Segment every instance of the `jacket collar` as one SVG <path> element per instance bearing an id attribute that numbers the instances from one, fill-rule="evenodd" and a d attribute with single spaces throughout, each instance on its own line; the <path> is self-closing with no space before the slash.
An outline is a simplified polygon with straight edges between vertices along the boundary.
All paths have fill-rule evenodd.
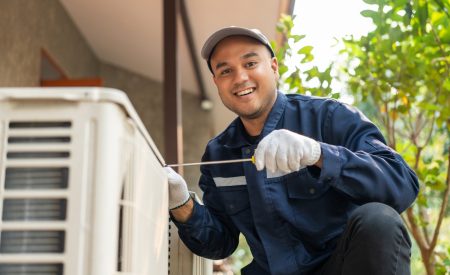
<path id="1" fill-rule="evenodd" d="M 243 123 L 238 116 L 229 126 L 222 136 L 220 138 L 220 142 L 227 148 L 238 148 L 250 145 L 245 137 L 245 129 Z M 269 114 L 265 123 L 259 139 L 261 139 L 274 130 L 284 112 L 287 101 L 287 97 L 281 92 L 277 91 L 277 98 Z"/>

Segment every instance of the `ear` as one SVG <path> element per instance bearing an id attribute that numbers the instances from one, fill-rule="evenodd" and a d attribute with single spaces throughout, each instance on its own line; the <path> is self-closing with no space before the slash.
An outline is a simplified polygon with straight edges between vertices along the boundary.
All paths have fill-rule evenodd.
<path id="1" fill-rule="evenodd" d="M 275 74 L 276 74 L 276 78 L 278 79 L 279 78 L 279 74 L 278 67 L 279 69 L 278 65 L 278 62 L 276 57 L 272 57 L 271 62 L 271 67 Z"/>

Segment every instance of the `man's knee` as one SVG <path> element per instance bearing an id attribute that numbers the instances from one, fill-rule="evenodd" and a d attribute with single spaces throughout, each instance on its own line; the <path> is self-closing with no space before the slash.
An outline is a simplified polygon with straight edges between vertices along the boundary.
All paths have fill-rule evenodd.
<path id="1" fill-rule="evenodd" d="M 387 237 L 397 234 L 407 235 L 407 233 L 400 216 L 394 209 L 387 205 L 380 203 L 367 203 L 357 208 L 350 217 L 350 223 L 357 227 L 359 232 L 367 236 L 365 237 L 373 237 L 379 240 L 384 236 Z"/>

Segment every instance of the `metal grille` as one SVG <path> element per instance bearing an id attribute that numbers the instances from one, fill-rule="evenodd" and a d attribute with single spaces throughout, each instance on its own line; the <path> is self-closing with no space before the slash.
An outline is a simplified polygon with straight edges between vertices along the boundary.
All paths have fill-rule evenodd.
<path id="1" fill-rule="evenodd" d="M 66 220 L 66 211 L 67 199 L 5 199 L 3 203 L 3 210 L 2 221 L 45 221 Z"/>
<path id="2" fill-rule="evenodd" d="M 35 158 L 39 159 L 46 158 L 67 158 L 70 156 L 70 152 L 8 152 L 7 154 L 7 158 L 10 159 L 30 159 Z"/>
<path id="3" fill-rule="evenodd" d="M 3 228 L 0 233 L 0 256 L 14 257 L 14 262 L 0 262 L 0 275 L 64 275 L 64 263 L 57 261 L 53 261 L 38 263 L 26 259 L 32 254 L 37 256 L 65 254 L 66 232 L 54 226 L 53 222 L 65 221 L 67 217 L 67 208 L 68 202 L 65 192 L 55 195 L 55 191 L 60 191 L 68 189 L 69 173 L 69 167 L 61 161 L 70 158 L 70 145 L 71 141 L 70 129 L 73 123 L 69 121 L 13 121 L 8 123 L 9 129 L 7 139 L 6 166 L 4 171 L 3 194 L 0 195 L 3 199 L 1 211 Z M 54 194 L 49 197 L 42 197 L 44 189 L 46 194 Z"/>
<path id="4" fill-rule="evenodd" d="M 0 264 L 0 275 L 63 275 L 63 264 Z"/>
<path id="5" fill-rule="evenodd" d="M 9 123 L 9 128 L 11 129 L 26 128 L 70 128 L 73 124 L 69 121 L 28 121 L 20 122 L 14 121 Z"/>
<path id="6" fill-rule="evenodd" d="M 69 168 L 60 168 L 44 167 L 42 168 L 7 168 L 5 178 L 5 189 L 66 189 L 68 186 L 68 180 Z"/>
<path id="7" fill-rule="evenodd" d="M 27 137 L 14 136 L 8 138 L 8 143 L 11 144 L 23 144 L 38 143 L 36 144 L 45 143 L 69 143 L 71 140 L 69 136 L 61 136 L 49 137 L 51 136 L 43 137 L 33 137 L 35 136 Z"/>
<path id="8" fill-rule="evenodd" d="M 60 253 L 64 252 L 65 231 L 1 231 L 0 246 L 0 253 Z"/>

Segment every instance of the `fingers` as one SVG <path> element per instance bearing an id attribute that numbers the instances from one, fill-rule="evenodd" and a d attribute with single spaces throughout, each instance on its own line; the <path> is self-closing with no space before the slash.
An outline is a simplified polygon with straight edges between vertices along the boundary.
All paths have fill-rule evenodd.
<path id="1" fill-rule="evenodd" d="M 273 139 L 270 139 L 265 151 L 265 163 L 266 169 L 267 169 L 272 172 L 275 172 L 277 169 L 277 159 L 276 161 L 278 149 L 278 144 L 277 140 Z"/>
<path id="2" fill-rule="evenodd" d="M 289 158 L 290 160 L 292 154 L 290 154 L 289 146 L 285 146 L 278 144 L 275 158 L 276 162 L 276 170 L 280 170 L 284 172 L 288 173 L 292 171 L 289 166 Z"/>
<path id="3" fill-rule="evenodd" d="M 165 167 L 164 168 L 165 172 L 166 170 L 167 175 L 173 174 L 173 173 L 177 174 L 173 169 L 173 168 L 167 166 Z"/>
<path id="4" fill-rule="evenodd" d="M 303 137 L 302 142 L 302 146 L 303 148 L 302 153 L 301 164 L 304 166 L 314 165 L 320 158 L 321 153 L 321 149 L 320 144 L 316 141 L 312 139 L 307 137 Z"/>
<path id="5" fill-rule="evenodd" d="M 181 176 L 170 167 L 163 167 L 167 174 L 169 193 L 169 209 L 174 209 L 184 204 L 189 198 L 189 194 L 186 182 L 184 180 Z"/>
<path id="6" fill-rule="evenodd" d="M 271 172 L 275 172 L 279 169 L 285 171 L 289 170 L 287 158 L 287 146 L 280 146 L 280 141 L 277 133 L 274 130 L 273 134 L 269 135 L 260 142 L 255 152 L 255 163 L 257 170 L 261 171 L 265 168 Z"/>
<path id="7" fill-rule="evenodd" d="M 301 169 L 300 161 L 302 157 L 301 154 L 301 150 L 295 146 L 294 146 L 290 148 L 288 156 L 288 166 L 291 172 L 292 171 L 297 171 Z"/>
<path id="8" fill-rule="evenodd" d="M 274 135 L 269 135 L 260 142 L 255 152 L 255 163 L 257 170 L 261 171 L 265 168 L 274 173 L 277 169 L 277 163 L 276 159 L 278 143 L 276 138 L 273 138 Z"/>
<path id="9" fill-rule="evenodd" d="M 164 167 L 165 172 L 166 171 L 169 183 L 177 182 L 184 179 L 176 172 L 170 167 Z"/>
<path id="10" fill-rule="evenodd" d="M 279 130 L 275 130 L 262 140 L 255 151 L 255 163 L 257 170 L 261 171 L 265 168 L 272 173 L 279 170 L 288 173 L 299 170 L 302 166 L 301 162 L 304 155 L 303 136 L 296 134 L 284 129 Z"/>
<path id="11" fill-rule="evenodd" d="M 254 155 L 255 159 L 255 165 L 258 171 L 260 171 L 264 169 L 265 165 L 265 153 L 268 141 L 267 139 L 263 139 L 259 144 L 255 151 Z"/>

